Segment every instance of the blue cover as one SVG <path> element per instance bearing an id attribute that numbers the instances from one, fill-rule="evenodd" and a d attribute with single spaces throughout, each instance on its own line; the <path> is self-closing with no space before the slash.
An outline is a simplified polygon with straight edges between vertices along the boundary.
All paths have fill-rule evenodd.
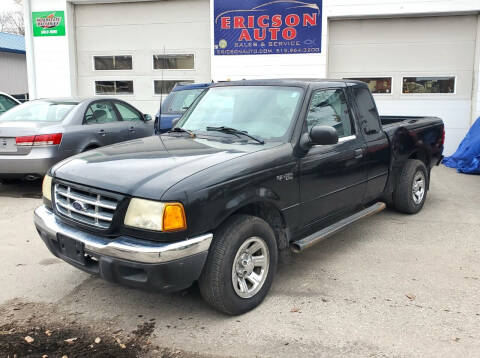
<path id="1" fill-rule="evenodd" d="M 480 116 L 470 129 L 466 136 L 460 144 L 456 152 L 452 156 L 444 158 L 443 163 L 445 165 L 452 168 L 456 168 L 458 172 L 470 174 L 480 174 Z"/>

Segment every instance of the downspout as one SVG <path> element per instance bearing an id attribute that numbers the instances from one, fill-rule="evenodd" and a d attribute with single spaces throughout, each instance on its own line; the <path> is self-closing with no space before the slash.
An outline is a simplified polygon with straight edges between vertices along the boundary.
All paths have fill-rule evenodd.
<path id="1" fill-rule="evenodd" d="M 31 12 L 31 0 L 24 0 L 24 12 L 25 34 L 26 57 L 27 69 L 27 75 L 29 95 L 30 100 L 37 98 L 36 73 L 35 64 L 35 55 L 33 39 L 32 17 Z"/>

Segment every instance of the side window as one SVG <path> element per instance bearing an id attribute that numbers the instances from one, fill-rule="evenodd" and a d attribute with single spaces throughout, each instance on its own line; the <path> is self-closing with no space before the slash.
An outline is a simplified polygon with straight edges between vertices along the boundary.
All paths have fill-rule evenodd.
<path id="1" fill-rule="evenodd" d="M 380 132 L 380 126 L 378 114 L 373 98 L 368 89 L 361 87 L 354 87 L 353 92 L 356 102 L 358 109 L 359 121 L 364 129 L 366 135 L 376 134 Z"/>
<path id="2" fill-rule="evenodd" d="M 337 131 L 339 138 L 349 136 L 354 134 L 355 130 L 352 123 L 345 94 L 342 89 L 328 89 L 324 90 L 319 90 L 314 93 L 311 100 L 307 117 L 308 132 L 314 125 L 333 126 Z"/>
<path id="3" fill-rule="evenodd" d="M 134 110 L 131 108 L 123 104 L 116 102 L 115 101 L 115 105 L 121 116 L 124 121 L 142 121 L 142 118 L 139 113 Z"/>
<path id="4" fill-rule="evenodd" d="M 101 101 L 93 103 L 89 106 L 85 114 L 85 124 L 100 124 L 104 123 L 115 122 L 119 120 L 116 114 L 111 102 L 105 101 Z"/>
<path id="5" fill-rule="evenodd" d="M 0 113 L 6 112 L 8 110 L 17 105 L 17 103 L 8 97 L 1 95 L 0 96 Z"/>

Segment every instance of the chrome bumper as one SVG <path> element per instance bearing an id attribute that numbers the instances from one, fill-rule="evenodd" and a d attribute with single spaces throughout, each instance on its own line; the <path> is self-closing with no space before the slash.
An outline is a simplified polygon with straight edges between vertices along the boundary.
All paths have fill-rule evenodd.
<path id="1" fill-rule="evenodd" d="M 55 217 L 55 214 L 45 206 L 41 206 L 35 210 L 34 215 L 35 226 L 44 240 L 47 238 L 51 240 L 57 241 L 57 234 L 63 235 L 83 243 L 86 252 L 135 262 L 152 264 L 157 263 L 163 263 L 187 257 L 203 252 L 208 251 L 214 234 L 207 234 L 182 241 L 173 243 L 161 243 L 137 239 L 125 236 L 109 239 L 86 232 L 77 229 L 64 223 Z"/>

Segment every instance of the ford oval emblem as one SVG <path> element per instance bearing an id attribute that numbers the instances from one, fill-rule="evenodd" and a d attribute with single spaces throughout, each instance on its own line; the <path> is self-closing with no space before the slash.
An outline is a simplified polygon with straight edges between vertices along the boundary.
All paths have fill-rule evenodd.
<path id="1" fill-rule="evenodd" d="M 77 210 L 79 211 L 83 211 L 83 212 L 87 211 L 87 208 L 83 202 L 77 200 L 72 203 L 72 207 Z"/>

